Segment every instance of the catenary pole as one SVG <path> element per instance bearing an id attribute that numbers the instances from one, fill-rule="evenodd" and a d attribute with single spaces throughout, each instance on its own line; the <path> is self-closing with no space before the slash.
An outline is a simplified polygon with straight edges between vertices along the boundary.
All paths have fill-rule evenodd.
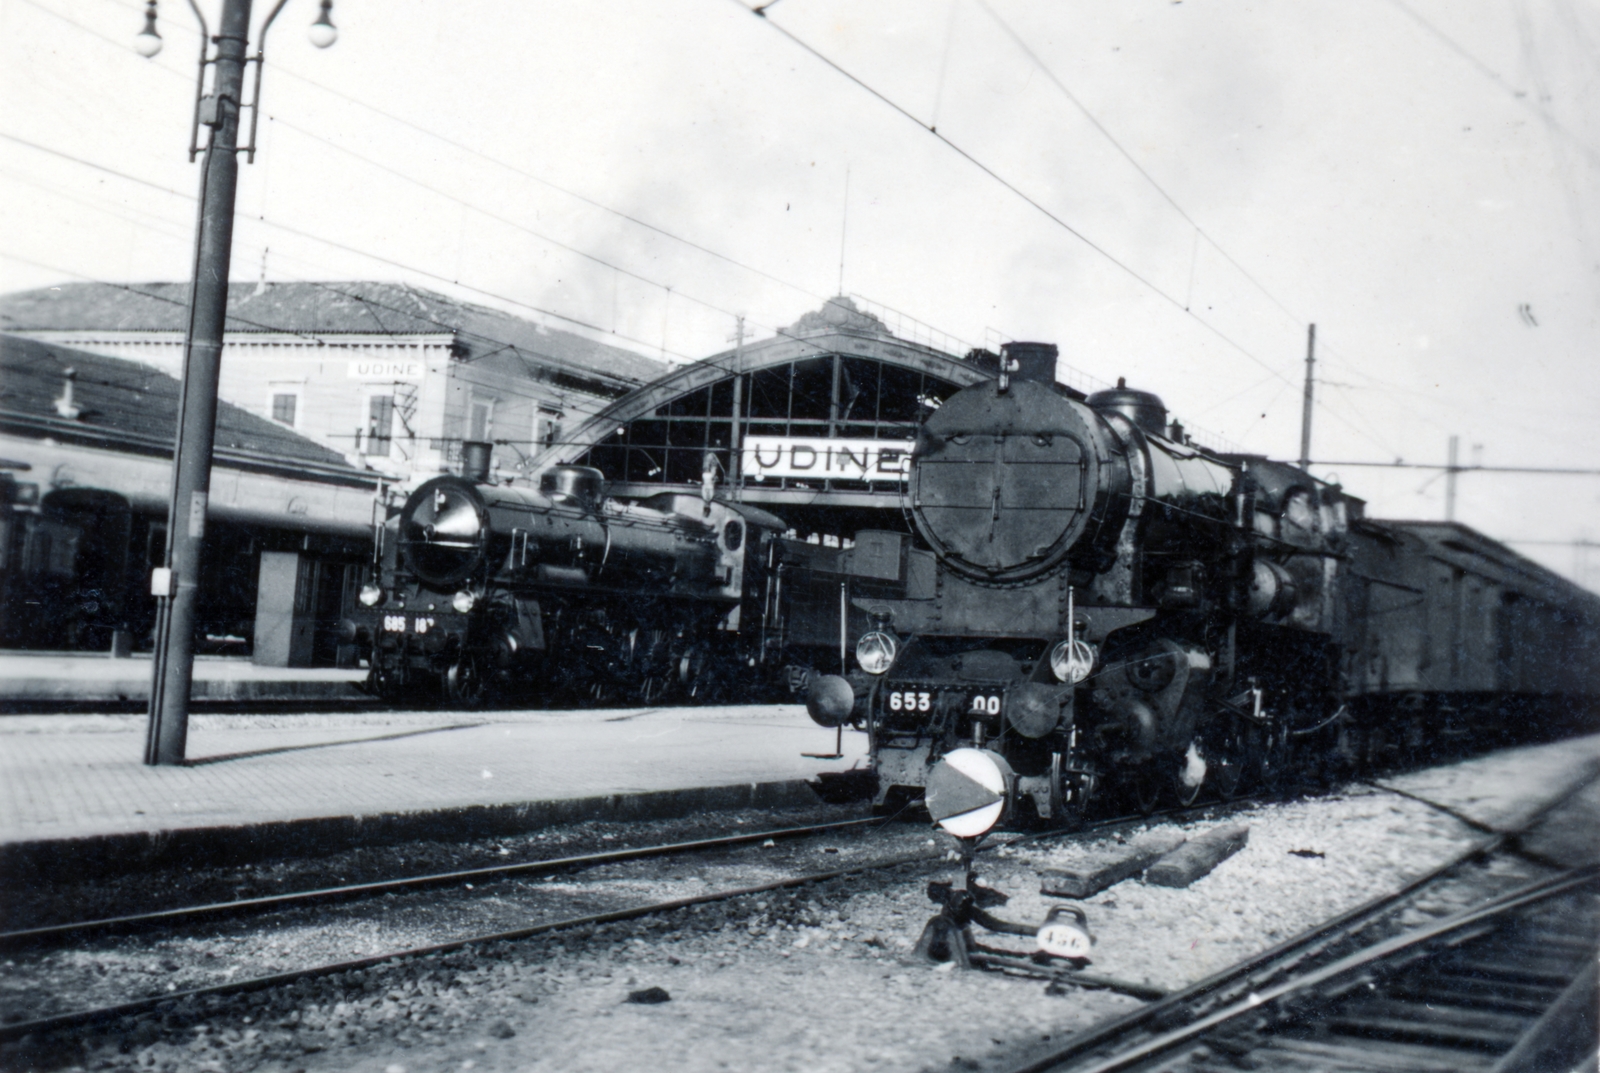
<path id="1" fill-rule="evenodd" d="M 225 322 L 238 168 L 237 147 L 252 0 L 224 0 L 216 47 L 213 93 L 202 104 L 202 120 L 211 128 L 201 173 L 201 201 L 171 492 L 168 511 L 165 585 L 153 584 L 159 591 L 145 764 L 177 765 L 185 761 L 199 573 L 205 529 L 217 407 L 217 391 Z"/>
<path id="2" fill-rule="evenodd" d="M 1448 442 L 1448 464 L 1446 470 L 1446 488 L 1445 521 L 1454 521 L 1456 509 L 1457 477 L 1462 467 L 1458 465 L 1459 445 L 1459 436 L 1451 435 Z"/>
<path id="3" fill-rule="evenodd" d="M 1308 469 L 1310 464 L 1311 433 L 1313 409 L 1313 384 L 1315 337 L 1315 324 L 1309 324 L 1303 402 L 1301 440 L 1299 465 L 1302 470 Z"/>

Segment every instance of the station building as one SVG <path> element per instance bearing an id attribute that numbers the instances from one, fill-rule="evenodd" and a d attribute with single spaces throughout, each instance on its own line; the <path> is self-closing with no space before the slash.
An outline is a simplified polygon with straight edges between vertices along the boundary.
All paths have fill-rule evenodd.
<path id="1" fill-rule="evenodd" d="M 0 562 L 0 647 L 129 652 L 148 648 L 157 606 L 149 591 L 151 569 L 164 561 L 179 382 L 147 365 L 0 333 Z M 370 558 L 376 474 L 352 466 L 337 452 L 225 401 L 219 403 L 200 578 L 196 641 L 199 652 L 252 655 L 259 663 L 300 666 L 338 661 L 338 609 Z"/>
<path id="2" fill-rule="evenodd" d="M 401 483 L 457 468 L 462 440 L 496 440 L 495 463 L 506 476 L 524 470 L 531 457 L 601 410 L 668 371 L 668 365 L 618 347 L 400 283 L 261 282 L 230 285 L 219 389 L 220 399 L 338 452 L 351 464 Z M 0 331 L 38 341 L 141 363 L 170 376 L 180 376 L 189 298 L 187 283 L 73 283 L 0 296 Z"/>

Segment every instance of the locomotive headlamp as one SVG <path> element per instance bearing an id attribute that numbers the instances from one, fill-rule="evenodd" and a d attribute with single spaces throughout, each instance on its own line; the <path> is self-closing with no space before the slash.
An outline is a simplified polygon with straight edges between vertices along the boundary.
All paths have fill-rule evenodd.
<path id="1" fill-rule="evenodd" d="M 456 592 L 451 601 L 452 607 L 458 612 L 464 614 L 470 612 L 475 605 L 477 598 L 472 591 L 466 589 Z"/>
<path id="2" fill-rule="evenodd" d="M 1092 670 L 1095 659 L 1095 652 L 1090 644 L 1081 640 L 1070 639 L 1060 641 L 1051 649 L 1049 657 L 1051 669 L 1058 681 L 1078 684 L 1085 680 Z"/>
<path id="3" fill-rule="evenodd" d="M 363 585 L 359 593 L 359 600 L 362 605 L 368 607 L 373 607 L 383 602 L 384 598 L 384 593 L 382 589 L 377 583 L 370 581 Z"/>
<path id="4" fill-rule="evenodd" d="M 898 643 L 891 634 L 881 631 L 873 631 L 862 635 L 856 646 L 856 659 L 862 670 L 873 675 L 885 674 L 893 663 L 897 653 Z"/>

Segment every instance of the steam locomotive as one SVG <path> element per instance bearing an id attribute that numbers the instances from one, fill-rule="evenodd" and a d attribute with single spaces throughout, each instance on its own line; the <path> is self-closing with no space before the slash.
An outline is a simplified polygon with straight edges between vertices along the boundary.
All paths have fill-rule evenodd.
<path id="1" fill-rule="evenodd" d="M 1250 784 L 1273 786 L 1294 761 L 1335 768 L 1379 763 L 1450 738 L 1494 739 L 1541 720 L 1589 718 L 1600 679 L 1600 600 L 1463 527 L 1366 521 L 1361 500 L 1296 468 L 1255 456 L 1214 454 L 1190 443 L 1157 396 L 1120 385 L 1088 396 L 1055 382 L 1055 346 L 1015 342 L 1002 349 L 999 377 L 959 391 L 924 420 L 912 455 L 905 504 L 921 544 L 898 532 L 859 532 L 852 547 L 813 567 L 847 590 L 856 661 L 847 674 L 810 674 L 805 686 L 808 711 L 824 727 L 852 723 L 868 730 L 880 809 L 922 796 L 936 819 L 1006 813 L 1011 822 L 1069 819 L 1113 786 L 1149 811 L 1165 797 L 1192 804 L 1205 787 L 1226 799 Z"/>
<path id="2" fill-rule="evenodd" d="M 435 695 L 458 707 L 478 707 L 492 693 L 509 700 L 654 703 L 666 698 L 703 699 L 757 673 L 764 630 L 766 559 L 784 523 L 765 511 L 711 497 L 668 492 L 636 501 L 607 497 L 601 472 L 584 466 L 558 465 L 542 474 L 538 489 L 497 484 L 489 479 L 490 444 L 465 444 L 462 476 L 440 475 L 419 486 L 378 532 L 374 572 L 342 626 L 369 661 L 369 688 L 387 700 Z"/>

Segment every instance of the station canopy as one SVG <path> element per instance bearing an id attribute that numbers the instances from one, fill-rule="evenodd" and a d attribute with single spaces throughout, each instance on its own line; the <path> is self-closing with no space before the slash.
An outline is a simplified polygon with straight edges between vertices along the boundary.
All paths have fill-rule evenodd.
<path id="1" fill-rule="evenodd" d="M 847 536 L 862 528 L 906 529 L 902 504 L 910 448 L 921 419 L 959 389 L 995 375 L 991 355 L 976 350 L 966 359 L 892 334 L 882 319 L 840 296 L 771 337 L 681 367 L 616 401 L 535 458 L 535 469 L 559 463 L 587 464 L 603 471 L 615 496 L 646 496 L 665 491 L 699 492 L 707 466 L 714 470 L 718 495 L 771 509 L 804 534 Z"/>

